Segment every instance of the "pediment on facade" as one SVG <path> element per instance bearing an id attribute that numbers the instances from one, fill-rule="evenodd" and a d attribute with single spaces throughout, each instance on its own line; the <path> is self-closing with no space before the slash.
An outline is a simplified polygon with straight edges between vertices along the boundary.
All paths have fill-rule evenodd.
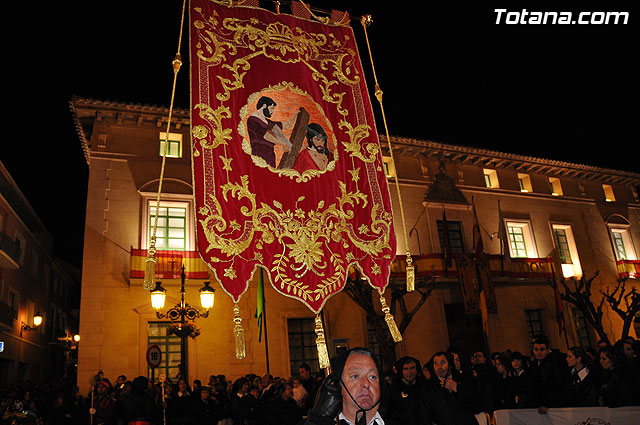
<path id="1" fill-rule="evenodd" d="M 425 202 L 437 202 L 449 204 L 456 204 L 469 205 L 469 202 L 464 195 L 456 185 L 454 179 L 443 172 L 441 172 L 435 175 L 434 183 L 429 188 L 425 194 L 424 199 Z"/>

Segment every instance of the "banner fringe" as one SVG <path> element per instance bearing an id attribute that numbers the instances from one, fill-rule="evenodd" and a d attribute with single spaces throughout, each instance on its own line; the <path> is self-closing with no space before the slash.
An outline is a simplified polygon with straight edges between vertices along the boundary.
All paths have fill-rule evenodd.
<path id="1" fill-rule="evenodd" d="M 234 316 L 233 320 L 235 324 L 234 329 L 235 346 L 236 358 L 240 360 L 246 358 L 246 344 L 244 330 L 241 325 L 242 321 L 238 304 L 236 302 L 234 305 Z"/>
<path id="2" fill-rule="evenodd" d="M 394 318 L 390 311 L 390 307 L 387 305 L 385 297 L 381 295 L 380 300 L 382 306 L 382 310 L 385 315 L 385 320 L 388 326 L 394 342 L 398 342 L 402 341 L 402 336 L 398 328 Z"/>
<path id="3" fill-rule="evenodd" d="M 330 361 L 323 327 L 322 322 L 320 315 L 316 315 L 315 320 L 315 332 L 317 336 L 316 341 L 317 348 L 318 352 L 318 358 L 321 369 L 325 369 L 330 367 Z"/>

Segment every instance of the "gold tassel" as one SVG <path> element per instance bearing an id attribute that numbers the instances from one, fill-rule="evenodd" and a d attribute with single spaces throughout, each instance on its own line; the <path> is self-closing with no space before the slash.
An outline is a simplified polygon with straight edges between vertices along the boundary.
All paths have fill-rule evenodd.
<path id="1" fill-rule="evenodd" d="M 390 311 L 390 307 L 387 305 L 385 297 L 381 295 L 380 300 L 382 306 L 382 310 L 385 314 L 385 320 L 388 326 L 394 342 L 398 342 L 402 341 L 402 336 L 398 328 L 394 318 Z"/>
<path id="2" fill-rule="evenodd" d="M 406 267 L 406 278 L 407 292 L 411 292 L 415 290 L 415 265 L 413 264 L 411 254 L 407 252 Z"/>
<path id="3" fill-rule="evenodd" d="M 316 315 L 315 320 L 315 332 L 317 336 L 316 341 L 317 348 L 318 352 L 318 356 L 319 364 L 321 369 L 325 369 L 330 367 L 330 361 L 323 328 L 322 321 L 320 315 Z"/>
<path id="4" fill-rule="evenodd" d="M 145 290 L 150 290 L 154 289 L 155 285 L 155 275 L 156 263 L 155 252 L 156 252 L 154 239 L 152 238 L 148 252 L 148 256 L 145 262 L 145 273 L 144 277 L 143 286 Z"/>
<path id="5" fill-rule="evenodd" d="M 240 360 L 246 358 L 246 343 L 245 338 L 244 331 L 241 325 L 242 319 L 240 313 L 239 307 L 236 302 L 234 306 L 234 318 L 233 320 L 235 324 L 234 329 L 235 344 L 236 358 Z"/>

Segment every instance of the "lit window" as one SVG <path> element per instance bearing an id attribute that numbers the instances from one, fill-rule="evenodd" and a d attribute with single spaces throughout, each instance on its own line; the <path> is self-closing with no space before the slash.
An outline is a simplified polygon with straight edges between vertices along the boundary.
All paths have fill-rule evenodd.
<path id="1" fill-rule="evenodd" d="M 635 250 L 633 249 L 633 245 L 630 236 L 629 231 L 625 228 L 611 228 L 612 239 L 617 260 L 636 260 Z"/>
<path id="2" fill-rule="evenodd" d="M 606 202 L 615 202 L 615 197 L 612 186 L 607 184 L 603 184 L 602 186 L 604 193 Z"/>
<path id="3" fill-rule="evenodd" d="M 526 257 L 526 244 L 523 229 L 522 227 L 510 226 L 509 229 L 509 235 L 511 250 L 514 257 Z"/>
<path id="4" fill-rule="evenodd" d="M 537 257 L 530 224 L 527 222 L 508 222 L 506 224 L 509 241 L 510 256 L 516 258 L 535 258 Z"/>
<path id="5" fill-rule="evenodd" d="M 578 277 L 582 275 L 582 272 L 575 242 L 571 226 L 554 224 L 552 227 L 557 250 L 560 258 L 563 276 L 566 278 L 573 277 Z"/>
<path id="6" fill-rule="evenodd" d="M 186 250 L 186 207 L 174 207 L 160 206 L 157 219 L 156 238 L 156 250 Z M 151 237 L 153 230 L 154 222 L 156 218 L 156 206 L 150 206 L 149 213 L 150 224 L 149 231 L 149 237 Z"/>
<path id="7" fill-rule="evenodd" d="M 499 188 L 499 184 L 496 170 L 488 169 L 483 169 L 486 187 L 491 188 Z"/>
<path id="8" fill-rule="evenodd" d="M 166 154 L 167 157 L 177 158 L 182 157 L 182 134 L 169 133 L 167 137 L 167 133 L 161 132 L 160 135 L 160 146 L 159 155 L 162 156 L 165 148 L 165 143 L 167 143 L 167 147 Z"/>
<path id="9" fill-rule="evenodd" d="M 572 264 L 569 246 L 565 229 L 554 228 L 554 234 L 556 241 L 561 262 L 561 264 Z"/>
<path id="10" fill-rule="evenodd" d="M 563 192 L 560 180 L 559 178 L 551 177 L 548 178 L 548 179 L 551 190 L 551 194 L 554 196 L 562 196 Z"/>
<path id="11" fill-rule="evenodd" d="M 383 156 L 383 164 L 386 177 L 394 177 L 395 175 L 395 170 L 393 162 L 391 157 Z"/>
<path id="12" fill-rule="evenodd" d="M 518 179 L 521 192 L 532 192 L 532 187 L 531 183 L 530 176 L 527 174 L 518 173 Z"/>
<path id="13" fill-rule="evenodd" d="M 160 206 L 158 218 L 158 225 L 156 231 L 156 250 L 180 250 L 191 251 L 195 250 L 195 237 L 193 197 L 188 195 L 166 194 L 166 198 L 160 201 Z M 142 196 L 142 214 L 140 226 L 142 230 L 140 234 L 140 247 L 148 250 L 154 224 L 157 201 L 157 194 L 144 192 Z"/>

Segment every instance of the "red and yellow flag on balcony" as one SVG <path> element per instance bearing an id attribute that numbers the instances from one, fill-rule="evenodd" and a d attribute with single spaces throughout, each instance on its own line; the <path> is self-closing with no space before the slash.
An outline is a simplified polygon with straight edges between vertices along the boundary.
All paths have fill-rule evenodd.
<path id="1" fill-rule="evenodd" d="M 343 289 L 350 266 L 357 265 L 381 295 L 388 283 L 390 265 L 395 255 L 396 246 L 391 205 L 376 127 L 355 39 L 346 14 L 338 14 L 340 22 L 328 19 L 322 22 L 247 6 L 226 7 L 230 2 L 192 0 L 190 9 L 192 146 L 194 188 L 196 203 L 198 249 L 202 257 L 211 267 L 224 290 L 237 302 L 245 291 L 257 267 L 262 267 L 273 287 L 283 295 L 297 299 L 318 315 L 328 298 Z M 295 7 L 310 14 L 303 3 Z"/>

